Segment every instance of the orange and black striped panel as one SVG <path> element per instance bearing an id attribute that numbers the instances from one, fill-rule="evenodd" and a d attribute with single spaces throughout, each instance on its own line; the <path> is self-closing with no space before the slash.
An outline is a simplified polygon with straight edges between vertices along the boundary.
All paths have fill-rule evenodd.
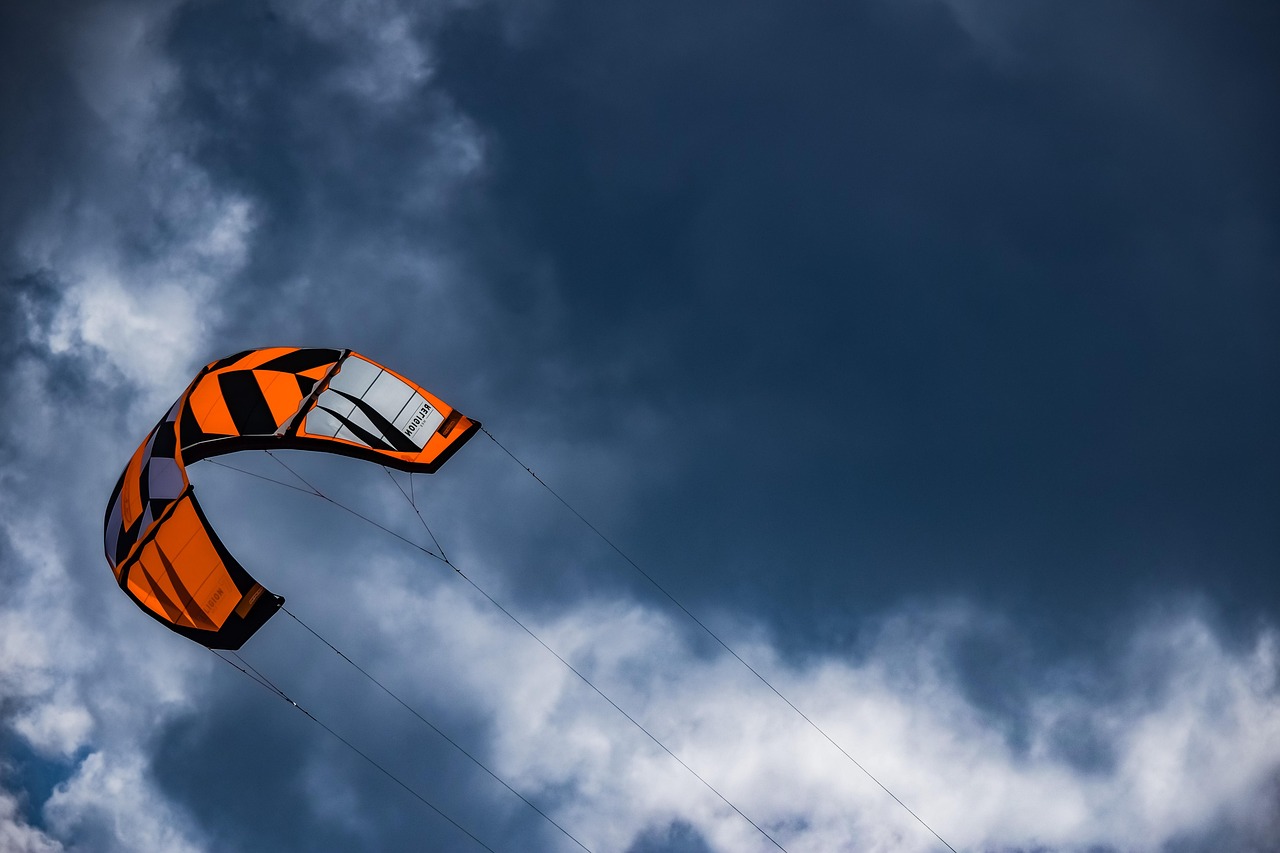
<path id="1" fill-rule="evenodd" d="M 250 449 L 307 449 L 346 455 L 410 471 L 433 472 L 478 430 L 479 425 L 415 383 L 367 357 L 350 351 L 278 347 L 244 352 L 208 365 L 194 384 L 182 408 L 179 432 L 185 462 Z"/>
<path id="2" fill-rule="evenodd" d="M 247 351 L 208 365 L 188 393 L 182 409 L 180 431 L 184 453 L 188 461 L 207 456 L 246 448 L 236 441 L 226 439 L 273 437 L 297 415 L 313 389 L 329 374 L 343 354 L 341 350 L 313 348 L 274 347 Z"/>

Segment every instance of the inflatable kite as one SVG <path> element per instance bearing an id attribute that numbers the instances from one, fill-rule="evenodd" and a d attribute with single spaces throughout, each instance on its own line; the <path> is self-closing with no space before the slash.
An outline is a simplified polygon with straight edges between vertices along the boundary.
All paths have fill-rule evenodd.
<path id="1" fill-rule="evenodd" d="M 113 491 L 104 521 L 105 552 L 120 587 L 142 610 L 176 632 L 212 649 L 239 649 L 285 602 L 253 579 L 223 546 L 195 499 L 185 467 L 198 460 L 250 449 L 298 449 L 345 455 L 412 472 L 434 472 L 481 427 L 416 384 L 368 358 L 348 350 L 278 347 L 246 351 L 206 365 L 134 453 Z"/>

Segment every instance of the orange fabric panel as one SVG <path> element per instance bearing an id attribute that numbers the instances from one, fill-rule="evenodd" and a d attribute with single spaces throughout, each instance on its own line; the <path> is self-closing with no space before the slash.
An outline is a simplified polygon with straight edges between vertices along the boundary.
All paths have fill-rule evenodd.
<path id="1" fill-rule="evenodd" d="M 187 496 L 182 499 L 169 516 L 162 522 L 153 539 L 145 545 L 139 559 L 130 570 L 128 586 L 144 605 L 175 624 L 215 631 L 221 627 L 242 598 Z"/>
<path id="2" fill-rule="evenodd" d="M 190 394 L 189 399 L 190 408 L 196 419 L 197 423 L 204 432 L 213 435 L 238 435 L 225 399 L 222 395 L 215 373 L 211 373 L 202 378 Z"/>
<path id="3" fill-rule="evenodd" d="M 194 627 L 211 630 L 213 626 L 199 612 L 193 613 L 185 604 L 192 599 L 185 588 L 180 589 L 166 577 L 166 567 L 173 562 L 158 549 L 154 542 L 148 542 L 130 568 L 127 585 L 129 589 L 145 606 L 173 624 L 185 627 Z"/>
<path id="4" fill-rule="evenodd" d="M 146 568 L 148 561 L 154 562 L 154 553 L 148 553 L 148 549 L 144 548 L 143 552 L 132 565 L 126 585 L 128 590 L 145 607 L 172 624 L 188 627 L 194 627 L 189 618 L 185 616 L 180 607 L 161 591 L 157 590 L 151 582 L 151 575 Z"/>
<path id="5" fill-rule="evenodd" d="M 296 412 L 304 397 L 293 374 L 268 370 L 254 370 L 253 374 L 278 426 L 282 424 Z"/>
<path id="6" fill-rule="evenodd" d="M 300 371 L 297 375 L 312 379 L 319 381 L 323 379 L 333 365 L 333 361 L 329 363 L 304 371 Z"/>

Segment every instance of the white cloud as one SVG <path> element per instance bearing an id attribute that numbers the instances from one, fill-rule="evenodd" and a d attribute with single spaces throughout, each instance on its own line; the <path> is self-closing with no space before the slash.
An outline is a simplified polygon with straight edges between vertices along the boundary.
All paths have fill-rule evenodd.
<path id="1" fill-rule="evenodd" d="M 86 199 L 75 215 L 44 217 L 39 230 L 29 231 L 24 246 L 27 265 L 50 272 L 65 286 L 58 309 L 49 328 L 31 330 L 53 355 L 76 354 L 91 364 L 105 354 L 108 366 L 133 385 L 171 397 L 191 373 L 192 363 L 202 353 L 207 335 L 220 318 L 217 299 L 222 285 L 245 261 L 253 225 L 252 207 L 245 199 L 215 190 L 194 164 L 169 160 L 156 172 L 144 168 L 137 176 L 138 190 L 154 197 L 130 200 L 141 209 L 130 209 L 127 215 L 163 221 L 166 234 L 160 254 L 154 258 L 129 258 L 119 245 L 126 236 L 105 223 L 117 215 L 116 200 Z"/>
<path id="2" fill-rule="evenodd" d="M 8 853 L 58 853 L 65 849 L 59 842 L 51 838 L 39 829 L 28 824 L 21 816 L 16 798 L 0 789 L 0 849 Z"/>
<path id="3" fill-rule="evenodd" d="M 801 667 L 784 663 L 770 645 L 739 630 L 731 643 L 888 787 L 958 848 L 1084 850 L 1099 844 L 1131 851 L 1155 851 L 1181 835 L 1204 831 L 1222 819 L 1248 824 L 1237 803 L 1253 802 L 1280 769 L 1280 696 L 1277 692 L 1276 637 L 1264 632 L 1250 650 L 1232 651 L 1193 613 L 1138 628 L 1112 674 L 1131 681 L 1120 694 L 1103 698 L 1082 687 L 1046 685 L 1027 699 L 1028 746 L 1011 746 L 1002 725 L 969 702 L 948 651 L 987 614 L 963 609 L 903 616 L 860 661 L 821 657 Z M 383 631 L 381 656 L 414 670 L 403 679 L 447 690 L 493 723 L 497 772 L 526 792 L 574 791 L 554 817 L 595 849 L 622 849 L 644 830 L 687 820 L 718 850 L 769 850 L 773 846 L 504 618 L 456 587 L 418 594 L 387 578 L 365 616 Z M 670 617 L 626 602 L 596 602 L 533 625 L 535 631 L 790 851 L 925 851 L 937 842 L 827 742 L 735 662 L 723 656 L 699 657 Z M 1101 767 L 1081 767 L 1052 745 L 1065 718 L 1095 733 L 1114 759 Z M 440 660 L 451 657 L 483 662 L 458 673 Z M 437 651 L 427 661 L 413 652 L 424 647 Z"/>
<path id="4" fill-rule="evenodd" d="M 140 754 L 117 755 L 98 752 L 90 755 L 83 761 L 74 776 L 55 790 L 44 810 L 52 832 L 61 838 L 74 839 L 71 849 L 101 853 L 152 851 L 159 853 L 194 853 L 202 848 L 193 842 L 184 817 L 170 805 L 162 793 L 156 791 L 147 774 L 146 762 Z"/>
<path id="5" fill-rule="evenodd" d="M 69 756 L 87 741 L 93 725 L 92 716 L 79 700 L 72 695 L 70 690 L 60 689 L 40 704 L 28 711 L 15 717 L 12 724 L 15 731 L 22 736 L 37 750 L 58 755 Z"/>
<path id="6" fill-rule="evenodd" d="M 220 287 L 244 265 L 254 225 L 254 208 L 246 198 L 219 188 L 189 155 L 194 130 L 173 121 L 171 106 L 181 74 L 163 52 L 161 38 L 174 4 L 133 2 L 84 9 L 66 49 L 85 103 L 97 114 L 100 141 L 78 175 L 64 178 L 43 208 L 29 211 L 18 244 L 19 264 L 56 282 L 62 293 L 57 312 L 47 328 L 30 327 L 31 337 L 56 355 L 74 354 L 97 368 L 97 379 L 123 379 L 147 391 L 162 388 L 161 397 L 183 382 L 219 316 L 217 301 Z"/>
<path id="7" fill-rule="evenodd" d="M 237 194 L 220 189 L 190 156 L 191 130 L 172 120 L 179 71 L 164 54 L 162 38 L 173 3 L 114 3 L 77 10 L 63 45 L 96 139 L 85 161 L 65 164 L 42 206 L 27 211 L 12 264 L 56 288 L 51 310 L 42 314 L 23 304 L 26 337 L 6 366 L 5 392 L 18 401 L 0 439 L 13 455 L 0 482 L 0 533 L 5 551 L 5 593 L 0 602 L 0 724 L 41 756 L 67 761 L 86 748 L 95 750 L 48 802 L 43 833 L 18 821 L 14 797 L 0 790 L 0 849 L 79 850 L 194 850 L 160 795 L 149 786 L 141 746 L 157 721 L 185 705 L 188 679 L 172 656 L 157 651 L 144 663 L 121 653 L 139 625 L 113 623 L 125 601 L 101 597 L 113 591 L 95 524 L 110 486 L 144 424 L 154 421 L 201 360 L 223 286 L 245 263 L 254 227 L 254 206 Z"/>
<path id="8" fill-rule="evenodd" d="M 157 730 L 219 689 L 179 646 L 154 643 L 157 628 L 114 590 L 95 537 L 105 492 L 140 435 L 120 422 L 150 425 L 206 355 L 226 286 L 249 260 L 259 214 L 254 201 L 218 185 L 189 155 L 194 130 L 175 123 L 169 107 L 182 78 L 160 44 L 173 3 L 115 3 L 82 20 L 74 75 L 104 131 L 95 160 L 28 219 L 20 244 L 24 264 L 57 282 L 61 296 L 50 323 L 32 321 L 28 331 L 49 361 L 68 360 L 98 388 L 95 412 L 67 436 L 59 428 L 82 395 L 54 390 L 53 370 L 36 358 L 10 364 L 5 391 L 23 403 L 1 436 L 21 462 L 0 479 L 0 518 L 14 578 L 0 603 L 0 691 L 8 728 L 41 754 L 65 757 L 92 750 L 44 807 L 45 830 L 24 823 L 17 799 L 0 789 L 0 850 L 199 850 L 200 829 L 152 778 L 146 755 Z M 1103 843 L 1141 852 L 1224 819 L 1244 824 L 1280 763 L 1280 707 L 1276 695 L 1276 639 L 1266 632 L 1250 650 L 1232 650 L 1193 614 L 1143 625 L 1113 667 L 1133 684 L 1112 697 L 1049 680 L 1018 709 L 1027 719 L 1026 746 L 1012 746 L 1001 725 L 970 702 L 948 656 L 950 645 L 988 614 L 957 608 L 889 619 L 872 649 L 856 660 L 821 655 L 800 666 L 784 661 L 765 635 L 747 625 L 727 629 L 737 649 L 959 848 L 1049 845 L 1066 851 Z M 460 587 L 438 587 L 375 565 L 330 580 L 328 624 L 354 619 L 367 628 L 360 650 L 398 685 L 419 684 L 415 705 L 447 700 L 459 715 L 491 725 L 486 752 L 505 779 L 555 806 L 555 818 L 596 849 L 621 849 L 647 829 L 686 820 L 718 850 L 772 849 L 760 835 L 524 635 Z M 626 600 L 578 603 L 529 624 L 791 851 L 936 849 L 929 836 L 880 790 L 732 660 L 703 654 L 670 616 Z M 403 103 L 431 84 L 431 22 L 452 4 L 297 2 L 281 13 L 343 54 L 333 82 L 381 109 Z M 347 241 L 317 225 L 311 239 L 331 252 L 299 272 L 290 312 L 318 285 L 390 274 L 414 282 L 461 281 L 465 274 L 401 234 Z M 457 184 L 484 169 L 481 131 L 454 110 L 443 108 L 394 203 L 410 214 L 442 211 Z M 302 785 L 314 811 L 359 830 L 361 790 L 332 758 L 338 749 L 309 756 Z M 948 0 L 963 26 L 981 40 L 998 40 L 1010 32 L 1010 9 L 975 0 Z M 574 440 L 572 455 L 583 477 L 605 491 L 623 466 Z M 1079 729 L 1095 741 L 1106 759 L 1086 768 L 1064 753 L 1062 732 Z M 349 329 L 348 304 L 310 321 L 305 331 Z M 443 288 L 424 315 L 450 317 L 464 288 Z M 146 661 L 104 650 L 103 635 L 118 649 L 145 635 Z M 127 415 L 105 398 L 141 393 Z M 342 283 L 351 300 L 350 313 L 364 309 L 364 292 Z M 86 519 L 85 534 L 65 535 L 67 518 Z M 364 328 L 403 319 L 363 317 Z M 617 512 L 627 498 L 611 493 L 609 511 Z"/>
<path id="9" fill-rule="evenodd" d="M 146 766 L 141 747 L 154 732 L 157 722 L 188 706 L 190 659 L 163 647 L 148 649 L 144 656 L 129 653 L 145 623 L 137 622 L 131 605 L 115 591 L 113 579 L 101 556 L 96 523 L 81 520 L 99 518 L 110 475 L 84 461 L 112 458 L 128 441 L 113 418 L 102 419 L 93 429 L 64 430 L 66 415 L 77 401 L 57 392 L 52 368 L 37 359 L 22 358 L 12 362 L 8 389 L 26 402 L 7 424 L 6 443 L 18 451 L 22 466 L 9 471 L 0 489 L 0 545 L 4 554 L 5 595 L 0 601 L 0 699 L 6 736 L 20 738 L 35 754 L 58 763 L 76 759 L 85 748 L 133 758 L 93 757 L 78 768 L 72 782 L 53 798 L 54 808 L 42 832 L 25 826 L 12 817 L 0 817 L 0 850 L 63 849 L 54 840 L 76 850 L 183 850 L 186 846 L 161 830 L 168 819 L 158 793 L 137 788 L 138 765 Z M 92 408 L 110 393 L 91 394 L 78 401 Z M 0 808 L 9 808 L 15 799 L 0 789 Z M 53 482 L 72 484 L 50 490 Z"/>
<path id="10" fill-rule="evenodd" d="M 23 402 L 7 421 L 0 440 L 15 458 L 0 474 L 0 514 L 8 584 L 0 603 L 0 724 L 42 756 L 65 760 L 92 751 L 46 805 L 47 832 L 23 825 L 13 796 L 0 789 L 0 849 L 59 849 L 55 837 L 81 850 L 195 850 L 197 836 L 148 779 L 147 740 L 191 701 L 191 657 L 167 647 L 149 649 L 146 662 L 118 652 L 153 626 L 113 590 L 94 520 L 128 452 L 209 353 L 209 339 L 223 319 L 220 307 L 228 285 L 249 260 L 259 216 L 254 201 L 220 185 L 194 157 L 203 129 L 183 121 L 178 102 L 184 72 L 166 52 L 167 31 L 178 3 L 161 2 L 110 2 L 80 9 L 66 22 L 62 45 L 94 141 L 81 162 L 63 164 L 42 205 L 25 211 L 12 266 L 49 284 L 57 291 L 48 311 L 26 310 L 22 352 L 6 365 L 5 391 Z M 338 83 L 357 96 L 385 105 L 410 96 L 430 80 L 430 56 L 419 29 L 435 13 L 413 6 L 340 4 L 308 9 L 299 23 L 343 49 Z M 478 171 L 484 157 L 478 134 L 463 117 L 448 109 L 443 120 L 426 128 L 427 147 L 406 206 L 438 211 L 450 181 Z M 420 252 L 403 262 L 416 274 L 436 264 Z M 332 778 L 332 769 L 319 762 L 316 778 Z M 58 381 L 74 372 L 72 385 Z"/>
<path id="11" fill-rule="evenodd" d="M 85 743 L 92 729 L 92 719 L 76 687 L 74 677 L 85 673 L 93 664 L 95 644 L 86 641 L 69 603 L 75 599 L 74 581 L 65 570 L 65 549 L 41 505 L 34 509 L 28 501 L 16 500 L 11 489 L 0 490 L 0 537 L 21 568 L 7 579 L 5 600 L 0 605 L 0 697 L 20 709 L 8 723 L 39 752 L 66 758 Z M 48 442 L 53 426 L 42 422 L 35 433 Z M 30 409 L 18 424 L 29 426 Z"/>

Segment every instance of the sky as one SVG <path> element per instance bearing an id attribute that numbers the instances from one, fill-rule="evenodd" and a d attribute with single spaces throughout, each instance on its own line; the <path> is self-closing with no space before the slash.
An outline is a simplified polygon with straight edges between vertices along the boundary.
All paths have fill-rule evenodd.
<path id="1" fill-rule="evenodd" d="M 1280 850 L 1280 103 L 1280 11 L 1262 0 L 920 0 L 635 2 L 55 0 L 0 10 L 0 394 L 9 404 L 0 434 L 0 841 L 4 852 L 265 851 L 917 851 L 1194 853 Z M 489 429 L 412 489 L 424 519 L 470 585 L 416 548 L 313 496 L 203 461 L 189 470 L 202 504 L 230 551 L 297 616 L 396 694 L 389 696 L 283 613 L 240 652 L 324 727 L 199 647 L 148 619 L 117 588 L 102 554 L 101 515 L 128 456 L 203 364 L 250 346 L 351 347 L 409 376 Z M 353 460 L 290 452 L 281 458 L 328 494 L 418 544 L 430 538 L 383 469 Z M 291 476 L 264 453 L 221 460 L 267 478 Z"/>

